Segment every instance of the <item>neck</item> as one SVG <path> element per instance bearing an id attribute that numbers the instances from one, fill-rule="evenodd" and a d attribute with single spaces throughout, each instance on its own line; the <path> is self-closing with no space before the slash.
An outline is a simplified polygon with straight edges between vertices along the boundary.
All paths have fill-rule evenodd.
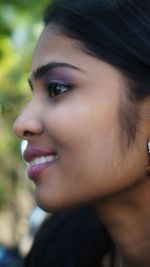
<path id="1" fill-rule="evenodd" d="M 115 243 L 119 254 L 123 261 L 125 267 L 150 267 L 150 204 L 150 179 L 147 178 L 134 187 L 108 199 L 103 201 L 103 203 L 96 205 L 96 210 L 99 216 L 107 228 L 107 229 Z"/>

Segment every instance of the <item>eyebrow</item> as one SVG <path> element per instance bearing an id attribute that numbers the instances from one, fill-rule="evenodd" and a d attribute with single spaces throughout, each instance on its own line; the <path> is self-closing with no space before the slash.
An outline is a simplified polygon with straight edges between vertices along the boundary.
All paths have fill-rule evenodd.
<path id="1" fill-rule="evenodd" d="M 31 74 L 28 80 L 29 85 L 32 91 L 33 91 L 32 79 L 37 80 L 42 78 L 47 72 L 51 71 L 56 68 L 68 68 L 73 69 L 77 71 L 84 72 L 82 69 L 76 66 L 72 65 L 68 63 L 62 62 L 53 62 L 53 61 L 39 67 L 34 71 Z"/>
<path id="2" fill-rule="evenodd" d="M 61 68 L 59 67 L 66 68 L 64 67 L 69 68 L 82 72 L 83 72 L 83 70 L 76 66 L 63 62 L 51 62 L 47 64 L 41 66 L 31 73 L 31 78 L 36 79 L 34 80 L 42 78 L 45 74 L 55 68 Z"/>

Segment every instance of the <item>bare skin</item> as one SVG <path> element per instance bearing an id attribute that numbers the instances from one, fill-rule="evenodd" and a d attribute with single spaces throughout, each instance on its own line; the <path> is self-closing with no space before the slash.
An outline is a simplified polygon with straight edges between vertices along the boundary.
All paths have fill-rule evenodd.
<path id="1" fill-rule="evenodd" d="M 113 239 L 126 267 L 150 267 L 150 261 L 150 210 L 149 206 L 150 196 L 150 182 L 146 170 L 149 163 L 147 151 L 147 141 L 150 134 L 149 115 L 149 102 L 139 104 L 138 108 L 142 119 L 139 122 L 135 141 L 128 147 L 125 129 L 120 128 L 119 113 L 122 108 L 128 112 L 129 108 L 123 104 L 129 102 L 126 95 L 127 84 L 123 75 L 112 66 L 85 53 L 79 48 L 79 44 L 63 35 L 52 27 L 48 27 L 43 32 L 37 46 L 33 60 L 32 73 L 30 80 L 33 91 L 33 96 L 31 101 L 16 121 L 14 127 L 16 133 L 20 138 L 28 140 L 28 147 L 33 148 L 54 150 L 59 157 L 39 175 L 38 179 L 34 180 L 36 187 L 35 196 L 38 203 L 41 207 L 49 211 L 56 211 L 83 205 L 89 205 L 93 207 L 106 226 Z M 47 83 L 56 81 L 63 84 L 65 92 L 53 98 L 49 96 L 49 90 L 46 86 Z M 58 67 L 41 75 L 37 70 L 42 66 L 62 62 Z M 73 89 L 69 91 L 65 84 L 73 84 Z M 74 67 L 66 67 L 62 64 L 68 64 Z"/>
<path id="2" fill-rule="evenodd" d="M 100 217 L 103 221 L 112 237 L 115 243 L 124 264 L 124 267 L 150 267 L 150 257 L 149 253 L 150 249 L 150 226 L 150 209 L 149 204 L 150 198 L 149 193 L 150 181 L 148 177 L 142 181 L 131 189 L 121 193 L 117 196 L 113 196 L 113 197 L 104 201 L 96 206 L 96 210 Z"/>

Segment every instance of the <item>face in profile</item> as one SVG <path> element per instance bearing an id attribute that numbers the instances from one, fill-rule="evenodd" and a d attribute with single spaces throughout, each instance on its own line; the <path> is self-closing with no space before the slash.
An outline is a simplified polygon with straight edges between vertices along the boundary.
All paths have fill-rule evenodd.
<path id="1" fill-rule="evenodd" d="M 120 127 L 120 112 L 127 109 L 126 82 L 122 74 L 112 66 L 83 52 L 77 41 L 70 39 L 51 26 L 49 26 L 43 31 L 35 51 L 33 59 L 32 72 L 30 79 L 30 83 L 32 92 L 32 99 L 25 108 L 16 121 L 14 126 L 16 133 L 19 137 L 28 141 L 28 146 L 25 154 L 25 158 L 29 163 L 28 175 L 34 181 L 36 186 L 35 193 L 36 199 L 39 205 L 43 208 L 50 211 L 64 209 L 85 204 L 90 204 L 101 201 L 104 197 L 107 198 L 131 186 L 139 180 L 144 173 L 146 166 L 145 144 L 143 144 L 142 134 L 137 135 L 134 143 L 127 149 L 126 135 L 125 130 Z"/>

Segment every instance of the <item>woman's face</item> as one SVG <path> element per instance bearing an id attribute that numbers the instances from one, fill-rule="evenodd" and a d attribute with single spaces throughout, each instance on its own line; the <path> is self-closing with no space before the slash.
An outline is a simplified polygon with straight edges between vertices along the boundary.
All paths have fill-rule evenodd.
<path id="1" fill-rule="evenodd" d="M 121 73 L 108 64 L 85 53 L 79 48 L 79 44 L 73 40 L 66 37 L 49 26 L 43 32 L 36 48 L 33 60 L 32 71 L 30 82 L 32 85 L 33 95 L 31 100 L 28 104 L 25 109 L 16 121 L 14 127 L 17 135 L 23 139 L 28 140 L 28 146 L 25 155 L 26 160 L 30 162 L 30 166 L 28 170 L 28 174 L 34 181 L 36 185 L 35 197 L 38 203 L 42 208 L 52 211 L 81 205 L 82 204 L 93 203 L 118 192 L 132 185 L 141 178 L 145 170 L 146 159 L 145 146 L 142 138 L 138 135 L 134 144 L 127 148 L 126 136 L 125 129 L 121 129 L 120 122 L 120 114 L 126 104 L 126 85 L 125 80 Z"/>

